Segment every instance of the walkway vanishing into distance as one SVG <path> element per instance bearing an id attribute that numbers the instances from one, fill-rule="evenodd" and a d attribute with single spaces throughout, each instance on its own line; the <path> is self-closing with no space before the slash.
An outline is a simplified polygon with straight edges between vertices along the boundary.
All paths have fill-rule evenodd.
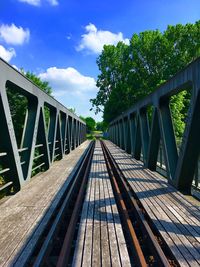
<path id="1" fill-rule="evenodd" d="M 200 92 L 200 59 L 197 59 L 151 95 L 114 120 L 109 127 L 109 141 L 85 141 L 86 130 L 85 123 L 52 98 L 47 95 L 4 61 L 0 60 L 1 77 L 0 102 L 2 129 L 0 133 L 0 155 L 1 179 L 5 182 L 0 188 L 1 192 L 8 195 L 0 199 L 0 266 L 143 266 L 200 266 L 200 202 L 189 194 L 193 191 L 198 195 L 199 179 L 197 166 L 200 148 Z M 169 104 L 170 96 L 192 87 L 192 97 L 181 147 L 177 150 Z M 27 99 L 25 122 L 20 142 L 18 141 L 12 111 L 7 96 L 8 89 L 16 90 L 18 96 Z M 148 118 L 148 109 L 150 105 L 153 111 L 152 122 Z"/>

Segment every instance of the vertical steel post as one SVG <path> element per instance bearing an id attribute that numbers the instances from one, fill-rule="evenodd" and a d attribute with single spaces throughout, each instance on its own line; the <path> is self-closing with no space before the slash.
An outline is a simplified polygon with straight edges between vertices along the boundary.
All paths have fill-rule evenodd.
<path id="1" fill-rule="evenodd" d="M 154 108 L 153 114 L 151 131 L 149 145 L 148 155 L 147 164 L 147 168 L 154 171 L 156 170 L 158 154 L 159 152 L 160 138 L 161 140 L 160 132 L 160 128 L 158 116 L 158 112 L 157 108 Z"/>
<path id="2" fill-rule="evenodd" d="M 149 129 L 147 115 L 146 108 L 141 110 L 140 111 L 139 115 L 140 121 L 140 126 L 141 136 L 143 152 L 143 161 L 146 166 L 147 162 L 147 158 L 149 142 Z"/>
<path id="3" fill-rule="evenodd" d="M 161 104 L 160 109 L 159 116 L 161 128 L 161 132 L 162 142 L 164 149 L 164 150 L 166 161 L 168 176 L 169 179 L 173 180 L 175 175 L 176 167 L 178 158 L 178 154 L 176 144 L 175 135 L 174 133 L 172 121 L 171 114 L 169 107 L 169 103 L 168 101 L 166 102 Z"/>

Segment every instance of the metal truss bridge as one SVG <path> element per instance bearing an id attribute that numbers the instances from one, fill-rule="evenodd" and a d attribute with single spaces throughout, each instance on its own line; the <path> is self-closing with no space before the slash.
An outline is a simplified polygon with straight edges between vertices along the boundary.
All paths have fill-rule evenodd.
<path id="1" fill-rule="evenodd" d="M 174 266 L 200 266 L 200 201 L 196 198 L 199 194 L 200 181 L 199 176 L 200 130 L 200 57 L 150 94 L 111 122 L 108 129 L 109 140 L 86 141 L 86 123 L 40 89 L 23 75 L 0 58 L 0 210 L 0 266 L 13 266 L 17 267 L 30 266 L 55 266 L 59 267 L 70 266 L 106 266 L 137 266 Z M 171 98 L 184 91 L 189 92 L 191 97 L 185 122 L 185 129 L 182 139 L 177 142 L 170 107 Z"/>

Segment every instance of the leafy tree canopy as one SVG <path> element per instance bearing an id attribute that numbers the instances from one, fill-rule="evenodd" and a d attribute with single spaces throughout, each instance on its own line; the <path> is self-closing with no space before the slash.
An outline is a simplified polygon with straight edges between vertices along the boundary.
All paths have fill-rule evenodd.
<path id="1" fill-rule="evenodd" d="M 85 117 L 87 118 L 81 117 L 81 119 L 83 119 L 85 121 L 87 129 L 87 132 L 90 132 L 95 130 L 95 126 L 96 124 L 95 120 L 91 117 Z"/>
<path id="2" fill-rule="evenodd" d="M 76 114 L 76 109 L 74 108 L 68 108 L 68 110 L 72 112 L 74 114 Z"/>
<path id="3" fill-rule="evenodd" d="M 85 118 L 84 117 L 80 115 L 79 118 L 85 122 Z"/>
<path id="4" fill-rule="evenodd" d="M 165 32 L 160 32 L 159 30 L 145 31 L 138 34 L 133 34 L 129 45 L 119 42 L 116 46 L 112 45 L 105 46 L 101 54 L 97 59 L 97 63 L 100 73 L 97 80 L 97 86 L 99 90 L 97 94 L 96 98 L 90 100 L 96 113 L 103 111 L 104 122 L 108 123 L 139 100 L 155 90 L 161 83 L 167 80 L 174 75 L 181 69 L 200 55 L 200 44 L 199 40 L 200 32 L 200 20 L 193 24 L 189 23 L 185 25 L 180 24 L 173 26 L 168 26 Z M 172 113 L 176 115 L 175 122 L 175 131 L 178 136 L 182 134 L 184 126 L 185 114 L 186 109 L 190 93 L 184 94 L 180 94 L 172 99 Z M 183 97 L 188 98 L 184 101 Z"/>
<path id="5" fill-rule="evenodd" d="M 25 76 L 38 86 L 39 88 L 45 92 L 50 95 L 52 94 L 52 88 L 50 87 L 48 82 L 47 81 L 43 81 L 37 76 L 33 73 L 29 71 L 27 72 L 26 72 Z"/>
<path id="6" fill-rule="evenodd" d="M 104 132 L 106 130 L 107 126 L 104 121 L 100 122 L 97 122 L 96 125 L 96 129 L 97 131 L 101 131 Z"/>

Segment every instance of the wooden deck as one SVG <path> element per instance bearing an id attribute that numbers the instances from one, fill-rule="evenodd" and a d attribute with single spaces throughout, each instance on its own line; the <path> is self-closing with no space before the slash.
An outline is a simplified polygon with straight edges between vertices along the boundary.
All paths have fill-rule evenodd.
<path id="1" fill-rule="evenodd" d="M 0 266 L 15 266 L 19 267 L 23 266 L 45 227 L 49 219 L 55 210 L 61 197 L 66 189 L 73 174 L 77 168 L 78 162 L 83 155 L 85 150 L 88 146 L 90 142 L 86 142 L 73 151 L 62 160 L 54 163 L 50 170 L 35 177 L 18 193 L 0 204 L 1 213 L 0 220 Z M 143 163 L 134 159 L 128 154 L 107 140 L 106 144 L 131 187 L 142 204 L 152 222 L 158 230 L 173 254 L 181 266 L 200 266 L 200 205 L 199 201 L 189 199 L 168 184 L 167 180 L 157 173 L 143 168 Z M 100 142 L 96 141 L 88 183 L 79 226 L 78 233 L 72 265 L 76 267 L 79 266 L 126 266 L 131 266 L 131 264 L 123 232 L 119 214 L 101 147 Z"/>
<path id="2" fill-rule="evenodd" d="M 107 140 L 106 144 L 111 152 L 118 165 L 142 204 L 148 215 L 161 234 L 163 238 L 169 247 L 181 266 L 200 266 L 200 203 L 197 201 L 191 201 L 185 196 L 178 192 L 178 191 L 168 184 L 167 180 L 155 172 L 143 168 L 143 163 L 134 159 L 128 154 Z"/>
<path id="3" fill-rule="evenodd" d="M 88 146 L 90 142 L 86 141 L 83 144 L 66 156 L 60 161 L 55 162 L 51 168 L 47 171 L 38 175 L 25 185 L 22 190 L 2 203 L 0 205 L 1 214 L 0 219 L 0 266 L 17 266 L 22 267 L 26 259 L 30 254 L 40 235 L 47 223 L 69 183 L 70 179 L 77 168 L 78 162 L 83 155 L 85 150 Z"/>
<path id="4" fill-rule="evenodd" d="M 125 240 L 123 233 L 118 210 L 113 193 L 103 154 L 101 147 L 100 142 L 96 141 L 95 149 L 92 162 L 88 185 L 82 211 L 74 257 L 72 266 L 96 266 L 94 267 L 103 266 L 107 267 L 110 266 L 131 266 Z"/>

